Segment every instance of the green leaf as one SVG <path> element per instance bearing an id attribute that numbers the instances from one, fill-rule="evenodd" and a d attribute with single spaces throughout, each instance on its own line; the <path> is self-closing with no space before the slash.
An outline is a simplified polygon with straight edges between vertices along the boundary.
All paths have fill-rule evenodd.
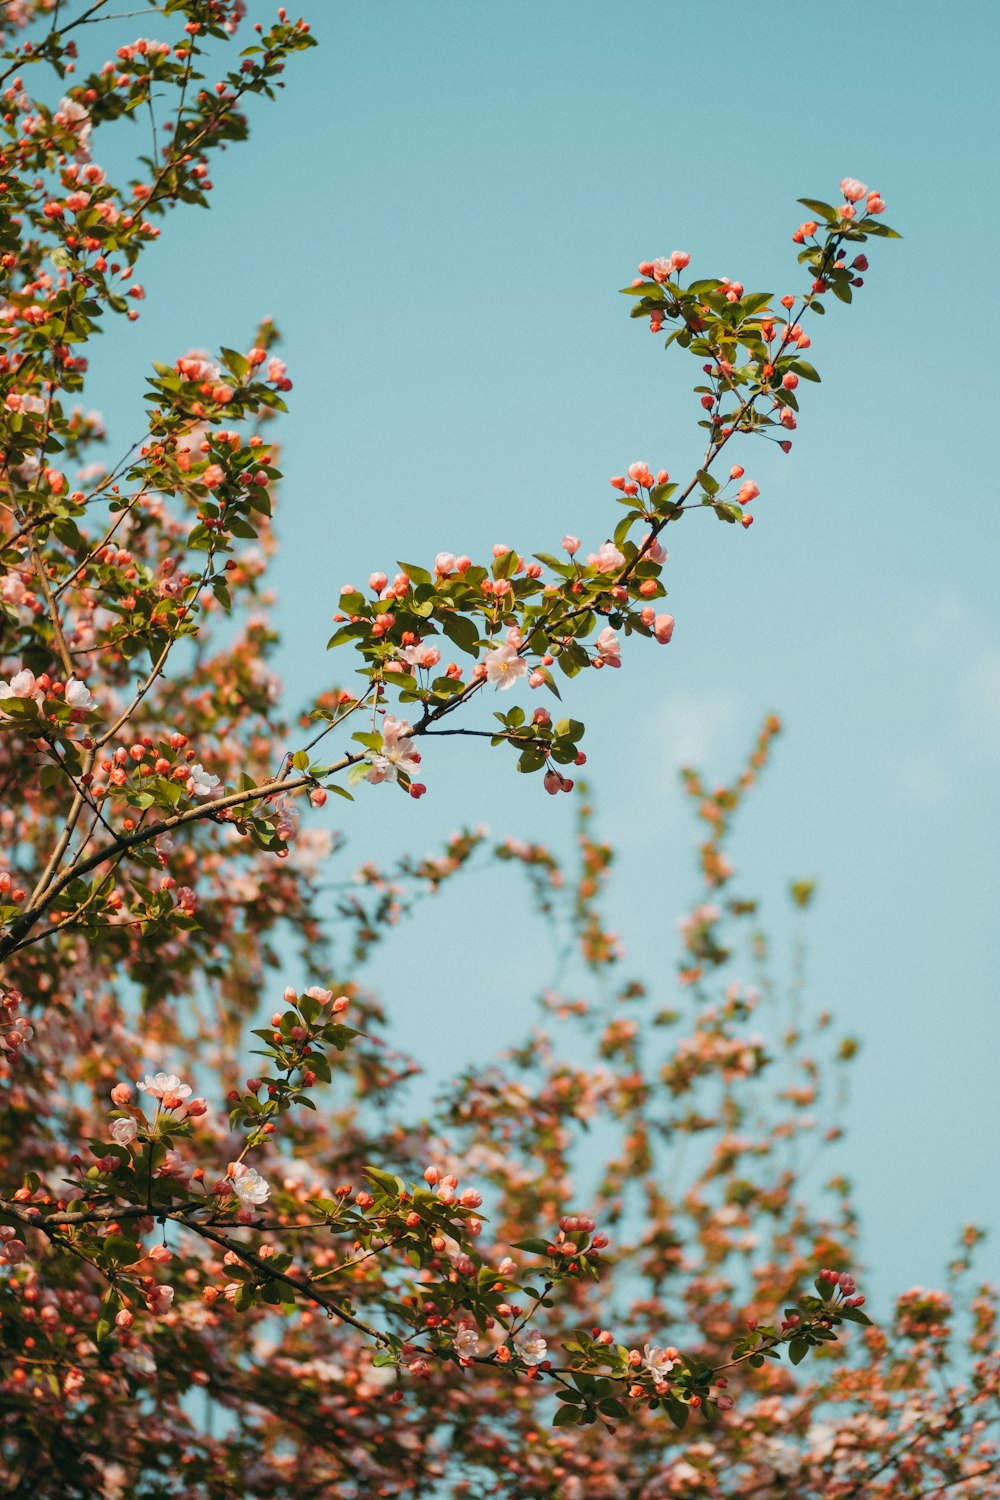
<path id="1" fill-rule="evenodd" d="M 413 584 L 433 585 L 432 575 L 427 570 L 415 565 L 397 561 L 397 565 L 407 576 Z"/>
<path id="2" fill-rule="evenodd" d="M 256 1291 L 251 1283 L 244 1281 L 238 1288 L 235 1294 L 233 1305 L 236 1311 L 244 1311 L 250 1308 L 255 1301 Z M 231 1268 L 231 1274 L 235 1274 L 236 1268 Z"/>
<path id="3" fill-rule="evenodd" d="M 377 751 L 381 750 L 382 744 L 382 736 L 378 733 L 366 731 L 359 731 L 352 734 L 351 738 L 355 741 L 363 745 L 366 749 Z"/>
<path id="4" fill-rule="evenodd" d="M 363 1168 L 365 1176 L 391 1197 L 398 1198 L 404 1190 L 404 1185 L 401 1179 L 390 1174 L 370 1166 Z"/>
<path id="5" fill-rule="evenodd" d="M 664 502 L 668 500 L 679 487 L 676 483 L 655 484 L 650 492 L 650 498 L 653 505 L 658 507 Z"/>
<path id="6" fill-rule="evenodd" d="M 802 198 L 797 201 L 814 213 L 828 222 L 837 222 L 839 216 L 835 208 L 820 200 Z"/>
<path id="7" fill-rule="evenodd" d="M 750 315 L 763 309 L 772 299 L 773 293 L 757 293 L 743 296 L 738 304 L 744 314 Z"/>
<path id="8" fill-rule="evenodd" d="M 224 365 L 235 375 L 238 381 L 242 381 L 250 367 L 248 359 L 236 351 L 223 347 L 221 351 Z"/>
<path id="9" fill-rule="evenodd" d="M 720 519 L 730 524 L 742 520 L 743 513 L 738 505 L 725 502 L 716 502 L 714 508 L 717 515 Z"/>
<path id="10" fill-rule="evenodd" d="M 543 1239 L 536 1237 L 531 1237 L 518 1242 L 514 1242 L 513 1248 L 531 1253 L 546 1255 L 548 1248 L 548 1242 Z"/>
<path id="11" fill-rule="evenodd" d="M 664 1406 L 671 1421 L 678 1429 L 683 1430 L 687 1423 L 690 1413 L 690 1409 L 687 1404 L 668 1396 L 664 1398 Z"/>
<path id="12" fill-rule="evenodd" d="M 440 617 L 438 622 L 442 631 L 461 651 L 472 656 L 478 656 L 479 630 L 475 623 L 466 616 L 448 613 Z"/>
<path id="13" fill-rule="evenodd" d="M 534 773 L 542 769 L 545 764 L 545 755 L 533 749 L 525 749 L 520 755 L 517 765 L 518 772 L 528 774 Z"/>
<path id="14" fill-rule="evenodd" d="M 667 294 L 659 283 L 645 281 L 639 286 L 630 286 L 620 289 L 620 294 L 639 297 L 656 302 L 662 302 L 666 300 Z"/>
<path id="15" fill-rule="evenodd" d="M 797 1365 L 803 1360 L 808 1352 L 810 1346 L 807 1340 L 803 1338 L 793 1338 L 789 1345 L 789 1357 L 792 1364 Z"/>

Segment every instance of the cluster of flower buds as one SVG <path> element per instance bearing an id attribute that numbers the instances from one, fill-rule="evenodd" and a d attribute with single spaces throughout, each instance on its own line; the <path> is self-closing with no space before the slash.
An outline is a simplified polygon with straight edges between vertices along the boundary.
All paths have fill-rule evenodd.
<path id="1" fill-rule="evenodd" d="M 18 990 L 0 990 L 0 1051 L 11 1061 L 16 1060 L 25 1044 L 30 1040 L 33 1034 L 33 1029 L 27 1017 L 21 1013 L 23 998 Z"/>
<path id="2" fill-rule="evenodd" d="M 0 1264 L 7 1266 L 15 1266 L 21 1264 L 27 1257 L 27 1247 L 17 1236 L 14 1228 L 10 1226 L 0 1226 Z"/>
<path id="3" fill-rule="evenodd" d="M 819 1274 L 819 1279 L 826 1282 L 837 1289 L 843 1301 L 844 1306 L 852 1308 L 862 1306 L 865 1301 L 864 1295 L 856 1295 L 856 1285 L 855 1280 L 849 1273 L 843 1272 L 839 1273 L 831 1269 L 822 1269 Z"/>

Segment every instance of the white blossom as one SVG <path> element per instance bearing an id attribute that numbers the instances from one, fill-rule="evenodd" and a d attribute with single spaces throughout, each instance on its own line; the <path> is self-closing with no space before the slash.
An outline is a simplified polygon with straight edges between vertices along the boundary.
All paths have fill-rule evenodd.
<path id="1" fill-rule="evenodd" d="M 85 685 L 72 676 L 65 686 L 65 701 L 72 708 L 82 710 L 90 710 L 95 704 L 95 699 Z"/>
<path id="2" fill-rule="evenodd" d="M 515 1349 L 527 1365 L 534 1366 L 540 1365 L 547 1355 L 547 1343 L 543 1336 L 535 1330 L 528 1329 L 516 1336 L 514 1340 Z"/>
<path id="3" fill-rule="evenodd" d="M 498 690 L 506 690 L 513 686 L 514 682 L 528 672 L 528 662 L 518 654 L 517 648 L 508 642 L 495 647 L 486 653 L 484 660 L 487 681 L 495 685 Z"/>
<path id="4" fill-rule="evenodd" d="M 137 1080 L 138 1087 L 144 1092 L 148 1093 L 158 1100 L 169 1098 L 180 1101 L 190 1096 L 192 1092 L 191 1086 L 183 1083 L 176 1075 L 159 1072 L 154 1075 L 147 1075 L 143 1080 Z"/>
<path id="5" fill-rule="evenodd" d="M 264 1203 L 270 1195 L 270 1186 L 255 1168 L 244 1168 L 241 1163 L 237 1173 L 233 1178 L 234 1191 L 242 1206 L 256 1206 Z"/>
<path id="6" fill-rule="evenodd" d="M 642 1366 L 657 1379 L 665 1379 L 676 1363 L 676 1351 L 672 1349 L 666 1349 L 650 1344 L 645 1344 L 643 1352 Z"/>
<path id="7" fill-rule="evenodd" d="M 479 1335 L 475 1327 L 468 1324 L 464 1324 L 458 1328 L 453 1340 L 455 1351 L 461 1359 L 473 1359 L 478 1352 L 481 1342 Z"/>
<path id="8" fill-rule="evenodd" d="M 130 1117 L 124 1117 L 115 1120 L 111 1127 L 111 1136 L 117 1144 L 124 1147 L 130 1144 L 135 1138 L 137 1134 L 137 1125 L 135 1120 Z"/>
<path id="9" fill-rule="evenodd" d="M 187 782 L 187 790 L 189 794 L 201 797 L 215 796 L 222 788 L 222 781 L 205 770 L 201 763 L 196 762 L 190 768 L 189 778 Z"/>

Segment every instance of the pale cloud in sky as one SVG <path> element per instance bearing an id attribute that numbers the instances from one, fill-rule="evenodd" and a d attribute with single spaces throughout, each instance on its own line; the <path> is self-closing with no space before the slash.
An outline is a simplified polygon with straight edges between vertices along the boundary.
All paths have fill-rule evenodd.
<path id="1" fill-rule="evenodd" d="M 657 758 L 664 780 L 675 786 L 678 768 L 685 765 L 704 770 L 706 760 L 716 767 L 728 768 L 726 757 L 736 730 L 745 714 L 745 703 L 738 694 L 708 694 L 703 696 L 682 696 L 671 698 L 664 704 L 656 718 L 654 740 L 657 746 Z"/>
<path id="2" fill-rule="evenodd" d="M 966 664 L 959 677 L 957 690 L 959 703 L 958 736 L 964 750 L 977 759 L 1000 759 L 1000 646 L 987 648 Z"/>

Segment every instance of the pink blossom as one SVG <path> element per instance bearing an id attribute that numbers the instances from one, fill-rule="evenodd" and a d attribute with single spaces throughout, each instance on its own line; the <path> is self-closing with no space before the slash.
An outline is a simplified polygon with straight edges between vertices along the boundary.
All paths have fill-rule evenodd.
<path id="1" fill-rule="evenodd" d="M 64 96 L 53 116 L 53 123 L 65 131 L 75 136 L 77 144 L 75 155 L 76 160 L 81 163 L 90 161 L 89 149 L 92 130 L 92 122 L 88 111 L 77 101 Z"/>
<path id="2" fill-rule="evenodd" d="M 659 643 L 664 644 L 668 643 L 672 637 L 675 623 L 673 615 L 668 614 L 656 615 L 653 630 L 655 637 Z"/>
<path id="3" fill-rule="evenodd" d="M 27 590 L 21 576 L 16 572 L 8 572 L 0 582 L 0 596 L 5 602 L 15 605 L 19 605 L 24 601 Z"/>
<path id="4" fill-rule="evenodd" d="M 111 1136 L 117 1144 L 124 1147 L 128 1145 L 137 1137 L 137 1123 L 132 1117 L 116 1119 L 111 1126 Z"/>
<path id="5" fill-rule="evenodd" d="M 616 668 L 621 667 L 621 644 L 614 630 L 610 626 L 603 629 L 596 639 L 595 645 L 599 660 L 605 665 Z"/>
<path id="6" fill-rule="evenodd" d="M 186 1182 L 190 1177 L 192 1169 L 177 1150 L 168 1150 L 156 1171 L 156 1177 L 166 1179 L 174 1179 Z"/>
<path id="7" fill-rule="evenodd" d="M 602 574 L 609 574 L 617 571 L 625 566 L 625 557 L 611 541 L 604 541 L 597 554 L 589 554 L 587 558 L 587 566 Z"/>
<path id="8" fill-rule="evenodd" d="M 846 199 L 851 202 L 858 202 L 868 192 L 866 185 L 856 179 L 848 177 L 841 180 L 840 189 Z"/>
<path id="9" fill-rule="evenodd" d="M 579 549 L 581 543 L 579 538 L 569 534 L 563 537 L 561 545 L 568 554 L 572 557 Z"/>
<path id="10" fill-rule="evenodd" d="M 500 690 L 506 690 L 513 686 L 515 681 L 528 672 L 528 665 L 524 658 L 519 655 L 516 647 L 508 642 L 497 646 L 487 652 L 484 659 L 487 681 L 493 684 Z"/>
<path id="11" fill-rule="evenodd" d="M 382 726 L 382 751 L 369 751 L 366 757 L 371 767 L 366 774 L 366 780 L 373 784 L 389 781 L 396 781 L 400 772 L 408 776 L 413 775 L 420 763 L 420 757 L 411 740 L 412 728 L 405 720 L 397 720 L 392 714 L 386 714 Z"/>
<path id="12" fill-rule="evenodd" d="M 146 1304 L 149 1311 L 158 1317 L 165 1314 L 170 1308 L 174 1299 L 174 1287 L 166 1285 L 157 1285 L 146 1295 Z"/>
<path id="13" fill-rule="evenodd" d="M 169 1108 L 166 1102 L 169 1098 L 179 1102 L 189 1097 L 192 1092 L 191 1086 L 184 1083 L 175 1075 L 159 1072 L 154 1075 L 148 1075 L 143 1079 L 137 1081 L 139 1089 L 162 1102 Z"/>
<path id="14" fill-rule="evenodd" d="M 628 476 L 638 485 L 648 488 L 654 484 L 654 477 L 647 464 L 640 460 L 631 464 L 627 470 Z"/>

